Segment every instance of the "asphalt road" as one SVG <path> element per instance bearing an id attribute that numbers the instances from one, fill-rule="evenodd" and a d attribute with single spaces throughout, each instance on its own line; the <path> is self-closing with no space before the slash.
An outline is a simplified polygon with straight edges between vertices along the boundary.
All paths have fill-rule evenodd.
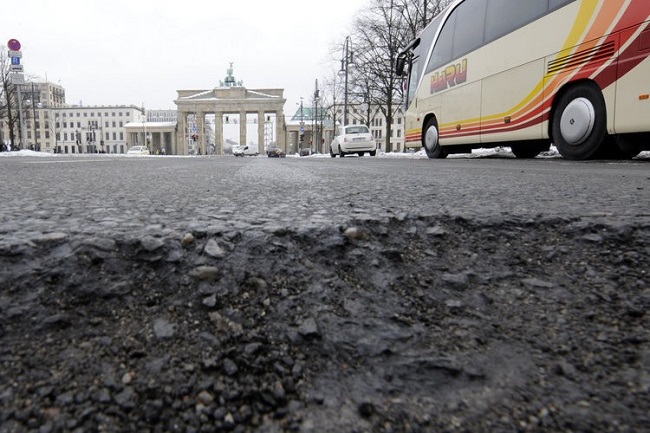
<path id="1" fill-rule="evenodd" d="M 112 431 L 363 433 L 426 432 L 647 432 L 650 422 L 650 282 L 646 266 L 650 258 L 650 163 L 647 159 L 621 162 L 573 162 L 560 159 L 456 158 L 436 161 L 412 158 L 355 158 L 114 157 L 102 156 L 0 157 L 0 433 Z"/>
<path id="2" fill-rule="evenodd" d="M 507 158 L 451 159 L 437 161 L 407 158 L 288 158 L 284 159 L 215 157 L 211 158 L 120 158 L 83 156 L 40 158 L 20 157 L 0 158 L 0 204 L 0 228 L 10 224 L 10 232 L 39 230 L 54 231 L 105 224 L 117 230 L 134 230 L 153 221 L 179 228 L 203 221 L 234 225 L 301 227 L 315 225 L 344 225 L 351 219 L 438 215 L 459 216 L 470 219 L 531 219 L 555 217 L 610 218 L 645 220 L 650 218 L 650 161 L 600 162 L 574 162 L 557 159 L 516 160 Z"/>

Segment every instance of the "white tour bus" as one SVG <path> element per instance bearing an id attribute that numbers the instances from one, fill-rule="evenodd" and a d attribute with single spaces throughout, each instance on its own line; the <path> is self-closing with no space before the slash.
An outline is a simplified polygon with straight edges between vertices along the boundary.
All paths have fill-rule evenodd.
<path id="1" fill-rule="evenodd" d="M 441 13 L 398 56 L 396 71 L 398 75 L 408 75 L 405 85 L 405 147 L 416 148 L 424 147 L 429 158 L 443 158 L 450 153 L 468 152 L 479 147 L 510 146 L 516 157 L 534 157 L 554 144 L 566 159 L 629 158 L 650 147 L 650 0 L 455 0 Z"/>

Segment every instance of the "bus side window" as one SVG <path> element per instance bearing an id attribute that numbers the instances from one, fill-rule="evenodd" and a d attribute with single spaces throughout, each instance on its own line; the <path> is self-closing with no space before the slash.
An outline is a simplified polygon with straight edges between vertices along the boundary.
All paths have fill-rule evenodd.
<path id="1" fill-rule="evenodd" d="M 435 45 L 428 66 L 427 64 L 426 73 L 428 73 L 448 63 L 452 60 L 453 37 L 456 18 L 456 12 L 454 11 L 444 25 L 437 41 Z"/>
<path id="2" fill-rule="evenodd" d="M 549 0 L 549 11 L 551 11 L 558 8 L 573 2 L 574 0 Z"/>
<path id="3" fill-rule="evenodd" d="M 452 60 L 460 57 L 483 45 L 483 41 L 486 9 L 488 0 L 467 0 L 459 6 L 455 12 L 457 15 L 453 43 Z"/>
<path id="4" fill-rule="evenodd" d="M 487 12 L 485 28 L 485 43 L 493 41 L 512 32 L 546 14 L 548 10 L 548 6 L 547 2 L 538 0 L 490 0 L 490 6 Z"/>

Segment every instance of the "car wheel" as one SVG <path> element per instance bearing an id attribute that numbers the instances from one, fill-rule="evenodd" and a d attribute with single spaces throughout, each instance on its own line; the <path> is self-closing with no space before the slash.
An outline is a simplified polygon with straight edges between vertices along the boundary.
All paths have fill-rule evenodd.
<path id="1" fill-rule="evenodd" d="M 331 145 L 330 147 L 330 154 L 331 158 L 335 158 L 336 156 L 336 155 L 333 151 Z"/>
<path id="2" fill-rule="evenodd" d="M 339 152 L 339 156 L 342 158 L 345 157 L 345 153 L 341 150 L 340 145 L 338 148 Z"/>
<path id="3" fill-rule="evenodd" d="M 361 157 L 364 155 L 364 152 L 358 152 L 358 156 Z"/>
<path id="4" fill-rule="evenodd" d="M 370 152 L 369 151 L 369 155 L 374 157 L 375 155 L 376 157 L 376 150 L 374 150 Z"/>
<path id="5" fill-rule="evenodd" d="M 437 122 L 435 118 L 431 118 L 427 123 L 424 132 L 424 145 L 427 156 L 432 159 L 439 159 L 447 157 L 447 152 L 442 147 L 439 142 L 439 138 L 438 127 Z"/>
<path id="6" fill-rule="evenodd" d="M 585 160 L 595 156 L 605 140 L 606 134 L 606 116 L 604 99 L 600 90 L 596 85 L 582 83 L 574 86 L 567 90 L 560 98 L 553 114 L 552 133 L 554 143 L 563 157 L 574 160 Z"/>

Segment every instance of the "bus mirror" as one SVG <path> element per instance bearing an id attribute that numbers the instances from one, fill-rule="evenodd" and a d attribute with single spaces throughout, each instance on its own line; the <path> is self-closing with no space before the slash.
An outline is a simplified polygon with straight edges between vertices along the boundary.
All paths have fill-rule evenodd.
<path id="1" fill-rule="evenodd" d="M 397 58 L 395 67 L 395 71 L 397 76 L 400 77 L 402 76 L 404 72 L 405 62 L 405 57 L 401 56 Z"/>

